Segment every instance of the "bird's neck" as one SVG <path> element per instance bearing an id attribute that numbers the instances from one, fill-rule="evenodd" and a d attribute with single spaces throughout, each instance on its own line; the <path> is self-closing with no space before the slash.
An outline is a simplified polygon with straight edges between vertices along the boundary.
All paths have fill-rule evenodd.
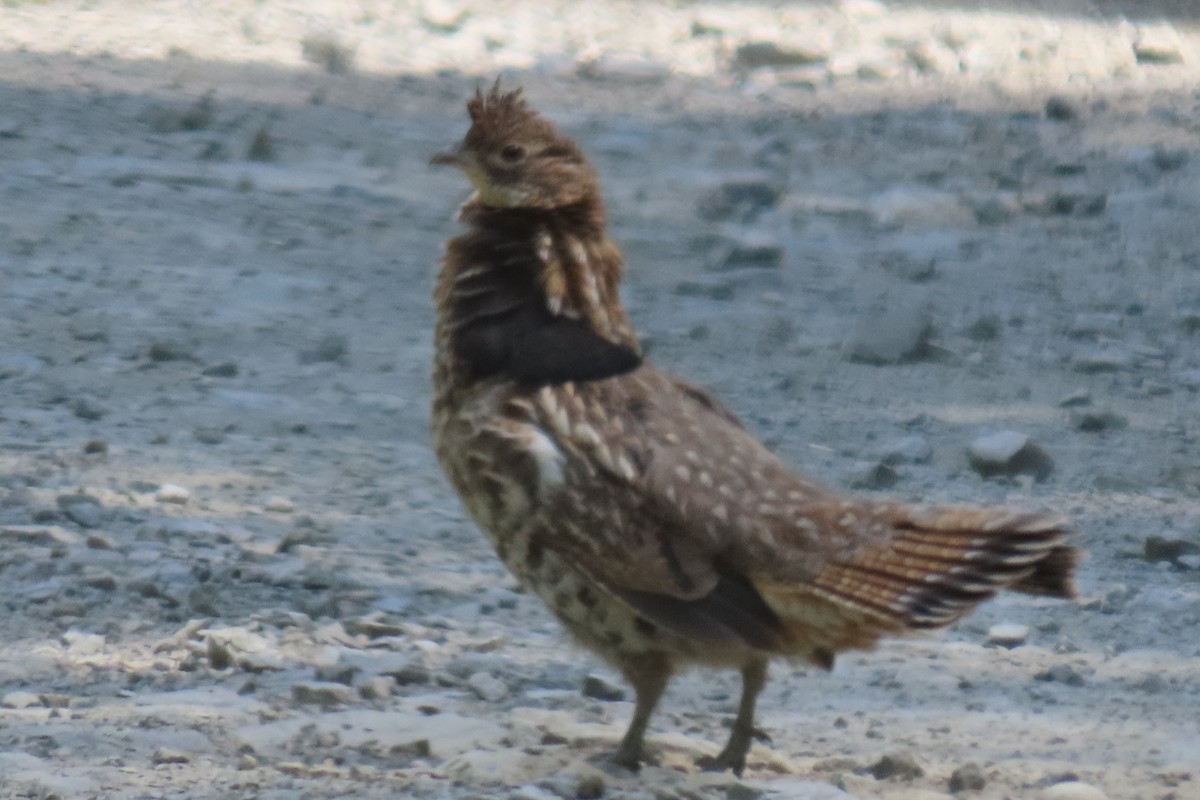
<path id="1" fill-rule="evenodd" d="M 485 205 L 473 197 L 463 208 L 459 218 L 471 228 L 450 247 L 462 256 L 447 258 L 439 283 L 446 287 L 445 304 L 438 304 L 452 315 L 463 301 L 473 306 L 479 301 L 453 289 L 472 275 L 473 292 L 492 281 L 498 291 L 512 289 L 515 282 L 528 282 L 527 291 L 535 293 L 552 315 L 580 321 L 607 340 L 639 351 L 637 335 L 620 300 L 619 289 L 624 267 L 622 252 L 606 235 L 604 209 L 599 197 L 593 195 L 571 205 L 554 208 L 498 208 Z M 484 281 L 480 272 L 492 273 Z"/>

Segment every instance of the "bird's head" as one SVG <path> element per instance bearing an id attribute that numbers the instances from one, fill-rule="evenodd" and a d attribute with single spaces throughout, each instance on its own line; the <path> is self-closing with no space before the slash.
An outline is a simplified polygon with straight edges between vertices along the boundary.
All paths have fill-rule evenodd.
<path id="1" fill-rule="evenodd" d="M 597 175 L 578 146 L 526 103 L 519 89 L 501 94 L 498 81 L 486 95 L 480 90 L 466 104 L 472 124 L 464 138 L 457 146 L 432 158 L 430 163 L 456 166 L 468 176 L 478 193 L 479 202 L 497 208 L 558 208 L 573 205 L 592 198 L 597 194 Z"/>

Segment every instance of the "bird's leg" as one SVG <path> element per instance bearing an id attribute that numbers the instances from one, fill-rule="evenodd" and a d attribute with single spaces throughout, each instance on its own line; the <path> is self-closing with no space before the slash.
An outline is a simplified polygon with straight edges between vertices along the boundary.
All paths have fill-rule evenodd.
<path id="1" fill-rule="evenodd" d="M 637 695 L 633 717 L 614 758 L 614 763 L 637 772 L 644 757 L 643 743 L 649 720 L 667 685 L 672 671 L 668 659 L 658 656 L 644 656 L 635 660 L 631 659 L 621 665 L 622 673 L 632 685 Z"/>
<path id="2" fill-rule="evenodd" d="M 736 775 L 740 777 L 744 769 L 747 753 L 754 738 L 766 739 L 765 735 L 754 726 L 755 707 L 757 698 L 766 682 L 767 674 L 767 660 L 756 659 L 747 663 L 742 669 L 742 693 L 737 714 L 727 744 L 717 756 L 700 758 L 697 763 L 702 769 L 717 771 L 729 769 Z"/>

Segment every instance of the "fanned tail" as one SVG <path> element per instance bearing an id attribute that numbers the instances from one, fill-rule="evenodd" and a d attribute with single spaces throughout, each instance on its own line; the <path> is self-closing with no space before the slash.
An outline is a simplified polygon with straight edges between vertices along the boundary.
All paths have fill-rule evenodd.
<path id="1" fill-rule="evenodd" d="M 773 581 L 755 581 L 759 591 L 791 631 L 793 641 L 804 643 L 801 650 L 830 651 L 871 646 L 881 634 L 932 629 L 951 624 L 1003 589 L 1030 594 L 1066 598 L 1075 597 L 1074 570 L 1080 552 L 1066 542 L 1072 534 L 1063 517 L 1047 513 L 961 507 L 921 508 L 881 503 L 874 521 L 886 522 L 894 533 L 890 539 L 866 548 L 847 559 L 827 564 L 811 582 L 800 586 Z"/>

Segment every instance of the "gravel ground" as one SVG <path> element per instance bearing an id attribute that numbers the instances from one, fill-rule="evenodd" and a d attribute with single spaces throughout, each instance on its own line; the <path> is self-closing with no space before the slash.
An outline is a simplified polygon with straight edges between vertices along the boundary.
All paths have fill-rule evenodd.
<path id="1" fill-rule="evenodd" d="M 912 3 L 367 2 L 180 2 L 9 2 L 0 6 L 0 746 L 0 796 L 18 798 L 626 798 L 630 800 L 867 799 L 1189 800 L 1200 792 L 1200 212 L 1200 4 L 1104 1 Z M 716 751 L 736 702 L 736 676 L 696 672 L 675 683 L 650 731 L 660 759 L 636 777 L 604 766 L 633 705 L 616 676 L 565 640 L 546 611 L 507 576 L 442 480 L 427 442 L 433 272 L 465 185 L 425 161 L 465 130 L 464 97 L 500 72 L 581 141 L 602 173 L 614 234 L 629 258 L 626 300 L 658 363 L 713 389 L 786 458 L 839 486 L 911 499 L 1053 507 L 1073 515 L 1087 551 L 1077 605 L 1006 596 L 946 632 L 844 656 L 831 674 L 776 667 L 759 719 L 774 741 L 754 747 L 745 779 L 694 772 L 692 759 Z"/>

